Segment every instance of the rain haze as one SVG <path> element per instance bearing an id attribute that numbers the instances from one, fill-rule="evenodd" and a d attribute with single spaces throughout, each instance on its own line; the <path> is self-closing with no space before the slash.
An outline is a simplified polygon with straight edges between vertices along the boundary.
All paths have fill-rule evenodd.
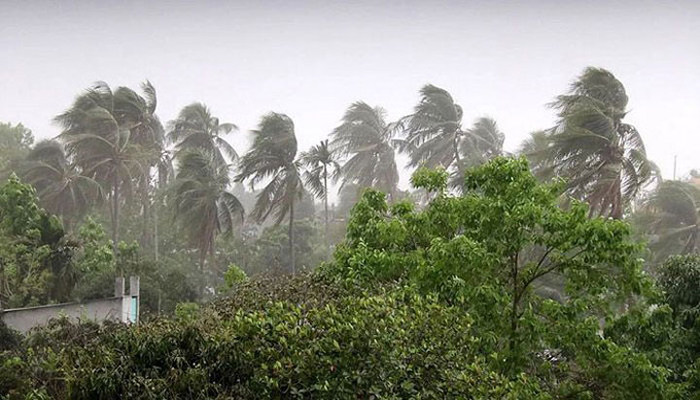
<path id="1" fill-rule="evenodd" d="M 238 124 L 241 130 L 227 138 L 241 152 L 248 144 L 247 131 L 255 127 L 261 115 L 269 111 L 286 112 L 294 121 L 301 150 L 329 135 L 351 103 L 360 100 L 385 108 L 391 120 L 409 114 L 418 100 L 418 89 L 427 82 L 447 89 L 464 109 L 464 124 L 481 116 L 493 117 L 506 135 L 506 150 L 515 150 L 530 132 L 554 125 L 554 112 L 546 106 L 589 65 L 610 69 L 624 84 L 630 99 L 628 121 L 636 126 L 644 138 L 649 157 L 659 165 L 667 178 L 672 175 L 674 155 L 678 157 L 678 175 L 700 166 L 695 153 L 700 146 L 700 78 L 700 3 L 693 1 L 620 1 L 616 2 L 540 1 L 534 2 L 420 1 L 340 2 L 204 1 L 100 2 L 2 1 L 0 17 L 0 120 L 26 124 L 39 139 L 57 136 L 59 129 L 50 120 L 68 107 L 79 92 L 99 80 L 114 86 L 134 87 L 147 78 L 158 89 L 158 115 L 162 121 L 172 120 L 183 106 L 195 101 L 205 102 L 220 119 Z M 408 172 L 403 170 L 401 184 L 406 187 Z"/>
<path id="2" fill-rule="evenodd" d="M 700 399 L 700 0 L 386 0 L 94 1 L 0 0 L 0 399 L 287 399 L 292 400 L 441 399 Z"/>

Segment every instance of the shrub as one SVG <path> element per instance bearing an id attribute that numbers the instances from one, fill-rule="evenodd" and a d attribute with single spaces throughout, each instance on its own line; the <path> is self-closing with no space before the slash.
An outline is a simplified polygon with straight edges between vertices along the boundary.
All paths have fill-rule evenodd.
<path id="1" fill-rule="evenodd" d="M 485 359 L 470 349 L 478 347 L 479 339 L 468 334 L 472 321 L 459 307 L 445 305 L 436 298 L 423 296 L 409 289 L 392 291 L 383 295 L 342 296 L 319 307 L 269 301 L 259 310 L 239 310 L 223 317 L 216 309 L 205 309 L 199 318 L 155 321 L 131 328 L 105 329 L 65 351 L 53 351 L 45 342 L 36 344 L 19 358 L 6 359 L 0 372 L 15 374 L 16 363 L 24 363 L 23 371 L 35 384 L 47 382 L 44 372 L 27 366 L 40 362 L 60 366 L 47 387 L 47 395 L 56 398 L 90 399 L 95 398 L 157 398 L 342 399 L 375 398 L 397 399 L 492 398 L 528 399 L 550 398 L 541 392 L 537 383 L 523 375 L 509 378 L 489 369 Z M 73 337 L 75 328 L 67 325 L 53 327 L 52 336 Z M 19 394 L 27 394 L 30 387 L 19 385 Z"/>

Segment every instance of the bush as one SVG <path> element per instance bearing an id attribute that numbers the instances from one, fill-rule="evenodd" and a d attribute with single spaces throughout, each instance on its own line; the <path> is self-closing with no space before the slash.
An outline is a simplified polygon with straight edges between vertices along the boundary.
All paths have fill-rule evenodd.
<path id="1" fill-rule="evenodd" d="M 53 398 L 91 399 L 96 398 L 148 398 L 337 399 L 382 398 L 390 399 L 499 398 L 524 399 L 548 398 L 534 381 L 522 376 L 510 379 L 488 368 L 486 361 L 472 350 L 480 340 L 469 335 L 472 319 L 458 307 L 444 305 L 437 298 L 421 296 L 408 288 L 380 295 L 344 296 L 319 307 L 269 301 L 259 310 L 239 310 L 223 317 L 217 310 L 221 305 L 205 310 L 199 318 L 155 321 L 131 328 L 105 329 L 76 345 L 69 345 L 77 328 L 69 325 L 54 326 L 50 337 L 65 337 L 69 349 L 55 352 L 47 341 L 36 342 L 23 356 L 4 359 L 0 372 L 17 376 L 18 368 L 36 385 L 46 383 L 45 372 L 28 366 L 49 362 L 59 367 L 45 393 Z M 32 386 L 17 385 L 18 396 L 28 394 Z"/>
<path id="2" fill-rule="evenodd" d="M 226 288 L 230 289 L 239 284 L 243 282 L 248 278 L 245 272 L 236 265 L 231 263 L 228 268 L 224 274 L 224 280 Z"/>

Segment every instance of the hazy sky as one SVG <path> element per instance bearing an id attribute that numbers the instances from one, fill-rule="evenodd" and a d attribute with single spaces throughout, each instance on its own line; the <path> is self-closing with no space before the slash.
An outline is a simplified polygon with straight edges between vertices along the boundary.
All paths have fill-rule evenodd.
<path id="1" fill-rule="evenodd" d="M 194 101 L 204 101 L 221 120 L 237 123 L 242 130 L 228 139 L 240 151 L 248 145 L 248 130 L 254 128 L 260 116 L 269 111 L 286 112 L 295 122 L 301 150 L 323 139 L 337 124 L 348 104 L 360 100 L 384 107 L 393 119 L 410 113 L 418 98 L 418 89 L 428 82 L 449 90 L 465 112 L 465 125 L 484 114 L 495 118 L 507 136 L 506 148 L 513 151 L 530 132 L 553 125 L 554 113 L 545 106 L 588 65 L 609 68 L 625 85 L 630 99 L 628 121 L 637 127 L 645 140 L 649 157 L 660 165 L 666 178 L 672 175 L 674 154 L 678 156 L 679 176 L 700 164 L 700 1 L 342 1 L 16 1 L 0 0 L 0 121 L 23 122 L 40 138 L 51 138 L 59 132 L 50 120 L 69 106 L 74 97 L 97 80 L 135 88 L 146 78 L 158 89 L 158 114 L 164 122 L 172 119 L 182 107 Z"/>

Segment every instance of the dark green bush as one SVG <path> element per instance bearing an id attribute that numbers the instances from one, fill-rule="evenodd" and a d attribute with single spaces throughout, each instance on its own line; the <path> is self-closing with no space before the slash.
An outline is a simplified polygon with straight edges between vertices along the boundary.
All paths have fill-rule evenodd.
<path id="1" fill-rule="evenodd" d="M 2 358 L 0 373 L 26 377 L 32 384 L 14 383 L 18 396 L 27 394 L 35 387 L 45 387 L 45 394 L 54 398 L 93 399 L 166 398 L 333 399 L 382 398 L 386 399 L 503 398 L 522 399 L 547 398 L 538 385 L 524 375 L 509 379 L 487 367 L 486 359 L 470 349 L 478 347 L 478 339 L 469 335 L 471 318 L 458 307 L 444 305 L 435 298 L 422 296 L 408 289 L 377 295 L 344 296 L 319 306 L 297 305 L 289 301 L 268 301 L 255 310 L 243 310 L 221 313 L 222 303 L 207 310 L 196 320 L 158 320 L 135 327 L 99 328 L 67 324 L 56 324 L 34 334 L 30 350 L 20 355 Z M 56 348 L 55 340 L 66 345 Z"/>

